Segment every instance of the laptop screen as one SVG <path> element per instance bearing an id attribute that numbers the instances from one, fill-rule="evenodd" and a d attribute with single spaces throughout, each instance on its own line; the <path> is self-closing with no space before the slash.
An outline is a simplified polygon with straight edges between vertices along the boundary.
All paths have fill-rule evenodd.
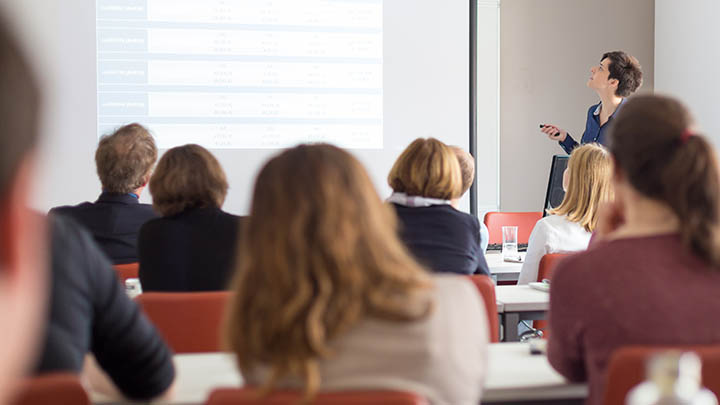
<path id="1" fill-rule="evenodd" d="M 563 199 L 565 194 L 562 185 L 563 174 L 568 165 L 569 155 L 554 155 L 552 161 L 543 209 L 543 216 L 548 215 L 546 210 L 559 206 Z"/>

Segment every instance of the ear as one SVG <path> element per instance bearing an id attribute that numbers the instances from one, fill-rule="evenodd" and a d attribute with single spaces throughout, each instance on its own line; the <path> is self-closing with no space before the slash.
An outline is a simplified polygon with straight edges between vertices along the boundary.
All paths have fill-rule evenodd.
<path id="1" fill-rule="evenodd" d="M 614 78 L 608 80 L 608 83 L 610 87 L 617 89 L 619 85 L 619 80 Z"/>
<path id="2" fill-rule="evenodd" d="M 150 180 L 152 174 L 152 170 L 145 175 L 143 182 L 142 187 L 146 187 Z"/>

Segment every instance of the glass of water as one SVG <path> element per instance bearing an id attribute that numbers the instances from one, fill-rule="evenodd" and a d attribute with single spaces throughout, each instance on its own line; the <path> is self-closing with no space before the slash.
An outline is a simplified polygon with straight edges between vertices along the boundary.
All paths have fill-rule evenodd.
<path id="1" fill-rule="evenodd" d="M 517 236 L 518 234 L 518 226 L 502 226 L 502 235 L 503 241 L 502 250 L 503 260 L 519 260 L 520 256 L 518 250 Z"/>

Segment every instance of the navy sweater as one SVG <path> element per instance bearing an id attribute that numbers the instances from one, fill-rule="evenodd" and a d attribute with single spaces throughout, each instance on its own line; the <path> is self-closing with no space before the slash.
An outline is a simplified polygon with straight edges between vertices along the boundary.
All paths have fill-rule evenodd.
<path id="1" fill-rule="evenodd" d="M 463 274 L 482 274 L 489 275 L 489 269 L 480 245 L 480 226 L 477 218 L 457 210 L 449 205 L 435 205 L 427 207 L 409 207 L 393 204 L 400 222 L 400 236 L 410 250 L 421 263 L 433 271 Z"/>

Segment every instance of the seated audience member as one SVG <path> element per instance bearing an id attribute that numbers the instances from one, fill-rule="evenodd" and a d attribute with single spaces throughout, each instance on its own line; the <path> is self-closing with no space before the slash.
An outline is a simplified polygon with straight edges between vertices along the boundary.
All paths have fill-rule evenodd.
<path id="1" fill-rule="evenodd" d="M 33 176 L 33 156 L 38 135 L 39 90 L 23 53 L 19 48 L 15 38 L 9 31 L 6 19 L 0 16 L 0 324 L 2 328 L 2 337 L 0 347 L 0 404 L 5 404 L 12 395 L 18 379 L 23 375 L 34 356 L 45 301 L 47 270 L 46 262 L 47 250 L 44 223 L 44 218 L 34 213 L 28 208 Z"/>
<path id="2" fill-rule="evenodd" d="M 537 280 L 539 265 L 543 255 L 551 253 L 565 253 L 586 250 L 597 221 L 597 212 L 600 204 L 609 200 L 611 196 L 611 159 L 607 150 L 598 144 L 590 144 L 579 146 L 572 151 L 566 171 L 563 176 L 563 183 L 566 193 L 561 204 L 555 209 L 548 210 L 549 215 L 537 222 L 530 236 L 526 255 L 519 278 L 518 284 L 526 284 Z"/>
<path id="3" fill-rule="evenodd" d="M 684 106 L 673 98 L 645 95 L 629 99 L 618 114 L 610 131 L 610 151 L 614 162 L 612 179 L 614 191 L 614 201 L 601 208 L 594 241 L 588 250 L 563 260 L 553 276 L 550 307 L 549 361 L 558 372 L 572 381 L 589 381 L 589 404 L 601 404 L 607 363 L 614 350 L 625 345 L 679 345 L 720 343 L 720 324 L 714 322 L 713 315 L 720 313 L 720 232 L 720 185 L 715 151 L 704 137 L 694 131 L 690 115 Z"/>
<path id="4" fill-rule="evenodd" d="M 451 148 L 456 155 L 460 166 L 462 178 L 462 188 L 461 197 L 469 190 L 473 183 L 475 176 L 475 164 L 474 157 L 468 152 L 457 146 L 451 146 Z M 489 243 L 489 232 L 485 224 L 480 220 L 480 244 L 483 255 L 486 251 Z M 458 208 L 460 199 L 458 198 L 452 200 L 453 207 Z"/>
<path id="5" fill-rule="evenodd" d="M 139 277 L 144 291 L 201 291 L 222 290 L 227 288 L 236 255 L 237 237 L 241 218 L 222 211 L 221 207 L 225 199 L 228 187 L 225 174 L 219 163 L 209 151 L 198 145 L 185 145 L 168 150 L 162 157 L 148 185 L 153 198 L 153 208 L 163 216 L 146 223 L 141 229 L 139 239 Z"/>
<path id="6" fill-rule="evenodd" d="M 480 243 L 480 227 L 478 219 L 453 207 L 452 202 L 462 195 L 462 179 L 459 162 L 452 149 L 437 139 L 416 139 L 404 150 L 393 166 L 388 177 L 388 183 L 394 191 L 388 200 L 394 207 L 400 222 L 400 237 L 420 262 L 436 272 L 445 272 L 463 274 L 490 274 Z"/>
<path id="7" fill-rule="evenodd" d="M 97 170 L 102 186 L 102 192 L 95 203 L 87 202 L 74 206 L 66 206 L 53 208 L 50 212 L 70 217 L 78 223 L 88 229 L 97 243 L 114 264 L 123 264 L 137 262 L 137 240 L 140 227 L 149 220 L 158 216 L 149 204 L 139 204 L 139 197 L 150 177 L 152 168 L 157 158 L 157 149 L 153 138 L 145 128 L 138 124 L 129 124 L 118 129 L 112 134 L 101 138 L 95 156 Z"/>
<path id="8" fill-rule="evenodd" d="M 448 275 L 430 275 L 411 257 L 397 236 L 394 213 L 378 196 L 368 175 L 359 162 L 347 152 L 326 144 L 296 146 L 271 159 L 261 171 L 256 181 L 251 211 L 242 244 L 234 287 L 235 294 L 227 323 L 227 339 L 247 383 L 268 388 L 303 388 L 308 398 L 319 390 L 358 389 L 383 389 L 413 391 L 437 404 L 479 404 L 486 364 L 487 326 L 482 303 L 474 286 L 467 279 Z"/>
<path id="9" fill-rule="evenodd" d="M 128 296 L 116 276 L 111 264 L 86 231 L 69 218 L 51 215 L 51 294 L 44 347 L 36 369 L 37 373 L 64 371 L 77 372 L 82 371 L 86 353 L 91 352 L 101 367 L 124 396 L 131 399 L 149 399 L 167 395 L 174 379 L 172 354 L 157 332 L 138 307 Z M 102 381 L 93 378 L 99 374 L 90 370 L 91 382 Z"/>

